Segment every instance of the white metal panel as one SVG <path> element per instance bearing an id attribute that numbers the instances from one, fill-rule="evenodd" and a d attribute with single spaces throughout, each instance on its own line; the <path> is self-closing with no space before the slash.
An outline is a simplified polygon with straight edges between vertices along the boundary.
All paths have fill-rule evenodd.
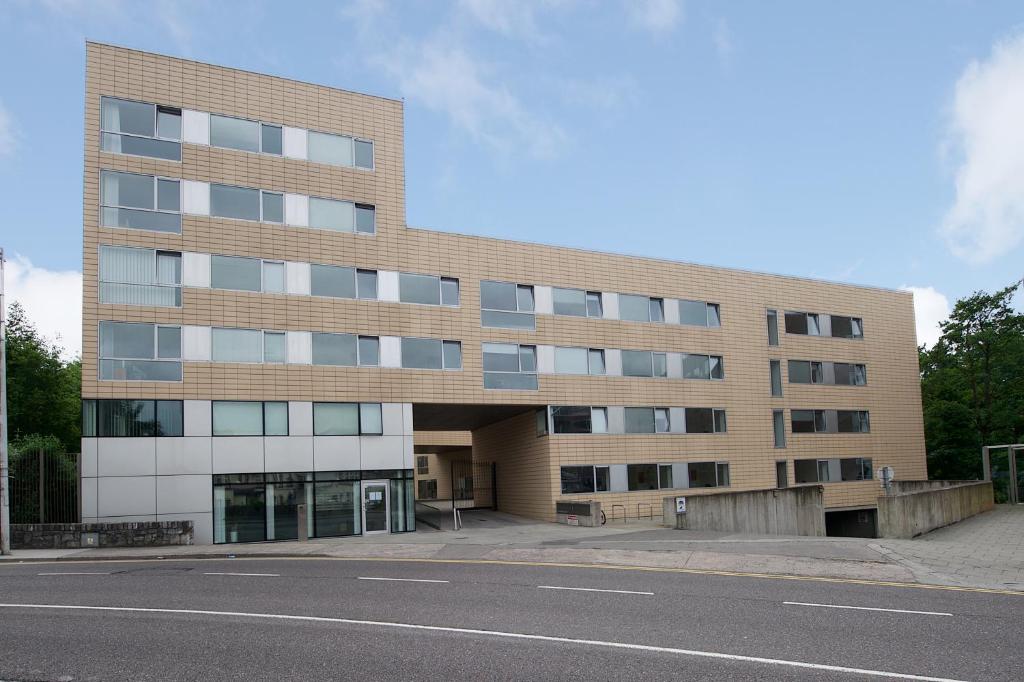
<path id="1" fill-rule="evenodd" d="M 81 513 L 83 522 L 89 522 L 85 519 L 97 516 L 97 507 L 98 503 L 97 496 L 98 492 L 97 487 L 97 478 L 81 478 Z"/>
<path id="2" fill-rule="evenodd" d="M 211 284 L 211 258 L 210 254 L 184 252 L 182 255 L 182 286 L 200 288 L 209 288 Z"/>
<path id="3" fill-rule="evenodd" d="M 622 376 L 622 370 L 621 349 L 605 349 L 606 376 Z"/>
<path id="4" fill-rule="evenodd" d="M 312 402 L 304 401 L 294 401 L 289 403 L 289 434 L 293 436 L 312 436 L 313 432 Z"/>
<path id="5" fill-rule="evenodd" d="M 287 158 L 300 159 L 304 160 L 308 158 L 308 132 L 304 129 L 290 127 L 284 126 L 282 135 L 283 141 L 283 156 Z"/>
<path id="6" fill-rule="evenodd" d="M 82 477 L 93 477 L 97 476 L 97 465 L 98 447 L 97 438 L 81 438 L 81 463 L 80 468 Z"/>
<path id="7" fill-rule="evenodd" d="M 390 336 L 379 336 L 380 358 L 380 366 L 390 368 L 401 368 L 401 338 Z"/>
<path id="8" fill-rule="evenodd" d="M 189 180 L 182 180 L 182 212 L 186 214 L 210 216 L 210 187 L 209 183 Z"/>
<path id="9" fill-rule="evenodd" d="M 535 306 L 535 312 L 538 314 L 553 314 L 553 300 L 552 287 L 548 286 L 534 286 Z"/>
<path id="10" fill-rule="evenodd" d="M 212 508 L 212 478 L 210 474 L 202 475 L 182 475 L 160 476 L 156 477 L 156 510 L 158 514 L 201 512 L 210 512 Z"/>
<path id="11" fill-rule="evenodd" d="M 536 345 L 537 361 L 537 370 L 539 374 L 555 374 L 555 364 L 554 360 L 555 352 L 554 346 L 548 345 Z"/>
<path id="12" fill-rule="evenodd" d="M 399 272 L 385 271 L 382 270 L 377 272 L 378 284 L 378 300 L 390 302 L 400 302 Z"/>
<path id="13" fill-rule="evenodd" d="M 311 364 L 312 360 L 312 339 L 311 332 L 299 331 L 289 331 L 286 333 L 287 341 L 287 356 L 289 364 Z"/>
<path id="14" fill-rule="evenodd" d="M 182 128 L 181 133 L 183 142 L 187 143 L 203 145 L 209 145 L 210 137 L 210 117 L 209 113 L 190 110 L 182 110 Z"/>
<path id="15" fill-rule="evenodd" d="M 313 436 L 270 436 L 264 439 L 265 454 L 264 459 L 266 472 L 288 472 L 309 471 L 313 470 Z"/>
<path id="16" fill-rule="evenodd" d="M 404 436 L 360 436 L 360 468 L 364 470 L 381 469 L 398 469 L 403 468 L 404 456 Z"/>
<path id="17" fill-rule="evenodd" d="M 207 362 L 211 360 L 212 346 L 211 327 L 182 326 L 182 360 L 191 361 Z"/>
<path id="18" fill-rule="evenodd" d="M 670 428 L 670 432 L 675 433 L 685 433 L 685 408 L 679 407 L 670 407 L 669 410 Z"/>
<path id="19" fill-rule="evenodd" d="M 615 492 L 622 492 L 628 490 L 628 478 L 627 469 L 625 464 L 615 464 L 609 466 L 610 480 L 610 491 Z"/>
<path id="20" fill-rule="evenodd" d="M 286 293 L 296 295 L 309 295 L 311 291 L 311 266 L 309 263 L 293 262 L 286 262 Z"/>
<path id="21" fill-rule="evenodd" d="M 208 437 L 212 435 L 212 425 L 211 400 L 185 400 L 183 407 L 184 431 L 185 437 Z"/>
<path id="22" fill-rule="evenodd" d="M 665 322 L 668 324 L 680 324 L 680 316 L 679 301 L 676 299 L 665 298 L 664 301 L 664 308 Z"/>
<path id="23" fill-rule="evenodd" d="M 256 473 L 264 471 L 264 458 L 263 437 L 214 437 L 212 443 L 213 473 Z"/>
<path id="24" fill-rule="evenodd" d="M 108 476 L 132 476 L 155 475 L 156 471 L 156 449 L 155 438 L 152 437 L 97 438 L 97 475 L 101 477 Z"/>
<path id="25" fill-rule="evenodd" d="M 403 435 L 403 411 L 401 403 L 382 403 L 382 427 L 383 435 L 392 436 Z"/>
<path id="26" fill-rule="evenodd" d="M 292 226 L 308 227 L 309 222 L 309 197 L 304 195 L 294 194 L 285 194 L 285 224 Z"/>
<path id="27" fill-rule="evenodd" d="M 415 455 L 414 454 L 414 437 L 411 435 L 403 436 L 403 464 L 402 468 L 407 469 L 414 468 Z"/>
<path id="28" fill-rule="evenodd" d="M 411 403 L 402 403 L 403 417 L 403 435 L 412 436 L 414 432 L 413 413 L 413 407 Z"/>
<path id="29" fill-rule="evenodd" d="M 608 434 L 621 434 L 625 433 L 625 408 L 622 406 L 607 406 Z"/>
<path id="30" fill-rule="evenodd" d="M 618 293 L 612 292 L 602 292 L 603 319 L 619 319 L 619 304 Z"/>
<path id="31" fill-rule="evenodd" d="M 114 476 L 97 478 L 97 517 L 120 516 L 138 516 L 155 514 L 156 506 L 156 476 Z"/>
<path id="32" fill-rule="evenodd" d="M 672 463 L 673 487 L 676 488 L 689 488 L 688 475 L 688 470 L 687 463 Z"/>
<path id="33" fill-rule="evenodd" d="M 667 374 L 668 378 L 682 378 L 682 354 L 671 352 L 667 354 Z"/>
<path id="34" fill-rule="evenodd" d="M 818 316 L 819 318 L 819 332 L 821 336 L 830 337 L 831 335 L 831 315 L 826 314 L 822 314 Z"/>
<path id="35" fill-rule="evenodd" d="M 208 474 L 212 472 L 212 440 L 210 436 L 198 437 L 178 438 L 157 438 L 157 475 Z"/>
<path id="36" fill-rule="evenodd" d="M 360 436 L 314 436 L 314 471 L 327 471 L 360 470 Z"/>

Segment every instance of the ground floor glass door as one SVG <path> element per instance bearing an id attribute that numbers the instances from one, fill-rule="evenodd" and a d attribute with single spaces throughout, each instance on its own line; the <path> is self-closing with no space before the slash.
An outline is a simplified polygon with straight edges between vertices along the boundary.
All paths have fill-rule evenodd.
<path id="1" fill-rule="evenodd" d="M 385 480 L 362 481 L 363 534 L 385 533 L 389 532 L 389 482 Z"/>

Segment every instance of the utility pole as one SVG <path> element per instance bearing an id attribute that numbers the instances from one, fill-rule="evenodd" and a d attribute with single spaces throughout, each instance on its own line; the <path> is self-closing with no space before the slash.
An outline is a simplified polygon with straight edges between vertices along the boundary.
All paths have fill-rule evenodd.
<path id="1" fill-rule="evenodd" d="M 8 420 L 6 378 L 6 301 L 4 283 L 5 261 L 3 248 L 0 248 L 0 554 L 7 555 L 11 553 L 10 542 L 10 494 L 8 474 L 9 467 L 8 452 Z"/>

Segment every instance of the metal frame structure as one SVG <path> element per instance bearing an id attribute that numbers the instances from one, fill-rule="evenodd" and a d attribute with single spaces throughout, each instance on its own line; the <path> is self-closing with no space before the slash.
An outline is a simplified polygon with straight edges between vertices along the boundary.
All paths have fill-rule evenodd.
<path id="1" fill-rule="evenodd" d="M 1008 497 L 1008 502 L 1012 504 L 1019 504 L 1024 503 L 1018 487 L 1018 478 L 1020 474 L 1017 470 L 1016 453 L 1024 450 L 1024 442 L 1015 444 L 1007 444 L 984 446 L 982 448 L 983 477 L 985 481 L 992 481 L 991 470 L 991 450 L 1008 450 L 1008 472 L 1009 476 Z"/>

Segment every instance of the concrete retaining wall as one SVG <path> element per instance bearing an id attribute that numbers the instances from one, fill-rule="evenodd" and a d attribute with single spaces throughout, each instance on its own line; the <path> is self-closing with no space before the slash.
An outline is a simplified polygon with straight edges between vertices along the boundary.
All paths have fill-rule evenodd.
<path id="1" fill-rule="evenodd" d="M 789 535 L 825 536 L 823 486 L 811 485 L 780 489 L 759 490 L 705 495 L 686 496 L 686 513 L 676 514 L 676 496 L 663 498 L 663 510 L 666 524 L 678 529 L 719 531 L 742 533 Z"/>
<path id="2" fill-rule="evenodd" d="M 993 508 L 993 489 L 990 481 L 895 481 L 889 494 L 878 498 L 878 528 L 880 537 L 897 538 L 911 538 L 960 521 Z"/>
<path id="3" fill-rule="evenodd" d="M 94 523 L 44 524 L 11 524 L 11 545 L 13 549 L 57 549 L 103 547 L 193 545 L 193 521 L 163 521 L 159 522 Z"/>

